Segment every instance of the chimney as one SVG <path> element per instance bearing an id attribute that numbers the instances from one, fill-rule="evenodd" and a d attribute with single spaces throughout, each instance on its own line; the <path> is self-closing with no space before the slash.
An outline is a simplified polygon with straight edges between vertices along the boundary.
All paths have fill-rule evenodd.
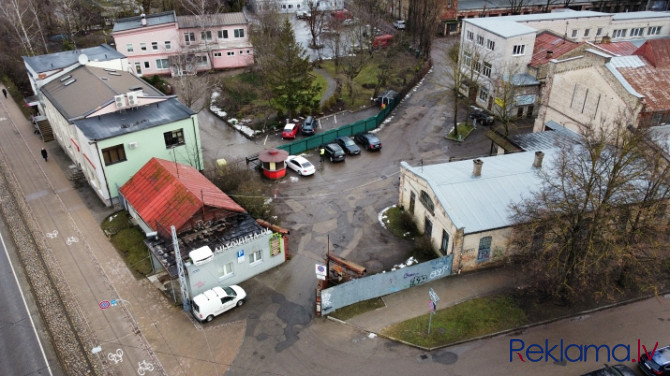
<path id="1" fill-rule="evenodd" d="M 551 50 L 547 50 L 546 53 L 546 57 L 547 59 L 551 59 L 553 55 L 553 51 Z"/>
<path id="2" fill-rule="evenodd" d="M 601 43 L 606 44 L 611 43 L 611 37 L 609 35 L 605 35 L 602 39 Z"/>
<path id="3" fill-rule="evenodd" d="M 473 176 L 477 177 L 482 175 L 481 174 L 481 173 L 483 162 L 481 159 L 476 159 L 474 160 L 473 161 Z"/>
<path id="4" fill-rule="evenodd" d="M 535 158 L 533 163 L 533 167 L 537 168 L 541 168 L 544 155 L 545 154 L 541 151 L 536 151 L 535 154 Z"/>
<path id="5" fill-rule="evenodd" d="M 142 26 L 146 26 L 147 24 L 146 18 L 145 14 L 141 14 L 141 24 Z"/>

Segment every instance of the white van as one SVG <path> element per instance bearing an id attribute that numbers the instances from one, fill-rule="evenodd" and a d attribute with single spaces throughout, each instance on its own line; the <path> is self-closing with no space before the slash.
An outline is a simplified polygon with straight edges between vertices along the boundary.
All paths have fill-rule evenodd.
<path id="1" fill-rule="evenodd" d="M 200 294 L 194 297 L 192 301 L 192 313 L 195 318 L 201 322 L 205 321 L 210 322 L 214 317 L 223 313 L 235 307 L 241 306 L 245 303 L 246 293 L 240 286 L 234 285 L 224 287 L 215 287 Z"/>

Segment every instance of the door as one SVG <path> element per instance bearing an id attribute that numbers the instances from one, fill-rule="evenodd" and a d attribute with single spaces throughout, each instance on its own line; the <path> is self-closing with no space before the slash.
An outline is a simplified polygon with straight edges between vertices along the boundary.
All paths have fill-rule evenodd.
<path id="1" fill-rule="evenodd" d="M 143 74 L 142 73 L 142 69 L 141 64 L 140 62 L 136 62 L 135 65 L 136 74 L 139 75 Z"/>
<path id="2" fill-rule="evenodd" d="M 425 218 L 425 222 L 424 235 L 430 237 L 431 237 L 432 229 L 432 221 L 427 217 Z"/>

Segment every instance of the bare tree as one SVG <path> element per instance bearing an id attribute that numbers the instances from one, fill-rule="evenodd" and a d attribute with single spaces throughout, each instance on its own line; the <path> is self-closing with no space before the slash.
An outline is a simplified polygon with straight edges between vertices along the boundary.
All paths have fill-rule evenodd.
<path id="1" fill-rule="evenodd" d="M 409 32 L 412 38 L 412 44 L 421 56 L 429 57 L 433 38 L 436 32 L 439 21 L 438 17 L 442 6 L 442 2 L 438 0 L 426 0 L 424 1 L 412 1 L 409 3 L 407 24 L 407 32 Z"/>
<path id="2" fill-rule="evenodd" d="M 512 206 L 515 222 L 519 224 L 510 239 L 510 250 L 518 251 L 524 274 L 532 276 L 533 288 L 565 301 L 594 298 L 611 298 L 629 289 L 656 289 L 656 280 L 669 254 L 666 231 L 668 223 L 667 202 L 670 197 L 668 162 L 657 148 L 650 147 L 649 130 L 631 130 L 628 125 L 629 117 L 623 113 L 614 123 L 583 128 L 584 137 L 567 139 L 557 146 L 556 153 L 541 170 L 542 185 L 525 201 Z"/>
<path id="3" fill-rule="evenodd" d="M 528 6 L 528 0 L 507 0 L 511 14 L 516 15 L 520 15 L 524 8 Z"/>
<path id="4" fill-rule="evenodd" d="M 34 56 L 35 52 L 32 41 L 32 35 L 34 27 L 34 19 L 29 18 L 30 12 L 19 0 L 7 0 L 0 3 L 0 14 L 5 21 L 10 26 L 14 33 L 15 40 L 22 45 L 26 55 L 30 56 Z"/>
<path id="5" fill-rule="evenodd" d="M 319 48 L 319 37 L 321 34 L 323 29 L 327 24 L 327 14 L 323 11 L 319 9 L 317 1 L 309 0 L 305 2 L 305 6 L 307 10 L 307 16 L 306 20 L 311 37 L 310 48 Z"/>

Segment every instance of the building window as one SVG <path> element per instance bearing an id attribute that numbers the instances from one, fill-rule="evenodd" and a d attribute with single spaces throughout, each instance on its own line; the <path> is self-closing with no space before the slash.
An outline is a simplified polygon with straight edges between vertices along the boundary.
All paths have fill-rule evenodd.
<path id="1" fill-rule="evenodd" d="M 484 45 L 484 37 L 480 35 L 477 35 L 476 42 L 479 45 Z"/>
<path id="2" fill-rule="evenodd" d="M 219 275 L 219 279 L 228 278 L 226 277 L 232 276 L 233 272 L 233 263 L 231 262 L 224 265 L 220 268 Z"/>
<path id="3" fill-rule="evenodd" d="M 237 38 L 244 38 L 244 29 L 234 29 L 234 37 Z"/>
<path id="4" fill-rule="evenodd" d="M 254 251 L 250 253 L 249 258 L 249 263 L 251 264 L 256 263 L 262 261 L 261 255 L 261 251 L 259 249 L 258 251 Z"/>
<path id="5" fill-rule="evenodd" d="M 103 158 L 106 166 L 125 161 L 128 159 L 126 159 L 125 150 L 123 144 L 121 144 L 109 148 L 103 149 L 102 152 Z"/>
<path id="6" fill-rule="evenodd" d="M 228 30 L 219 30 L 218 33 L 218 38 L 221 39 L 228 39 Z"/>
<path id="7" fill-rule="evenodd" d="M 490 260 L 490 254 L 492 237 L 491 236 L 487 236 L 480 239 L 478 252 L 477 259 L 478 262 Z"/>
<path id="8" fill-rule="evenodd" d="M 613 31 L 613 38 L 621 38 L 626 37 L 626 35 L 627 29 L 616 29 L 614 30 Z"/>
<path id="9" fill-rule="evenodd" d="M 648 28 L 647 35 L 659 35 L 661 30 L 661 27 L 659 26 L 653 26 Z"/>
<path id="10" fill-rule="evenodd" d="M 420 201 L 427 210 L 432 214 L 434 213 L 434 205 L 433 201 L 430 197 L 425 191 L 421 191 L 420 196 Z"/>
<path id="11" fill-rule="evenodd" d="M 141 75 L 142 73 L 142 66 L 139 62 L 135 62 L 135 66 L 136 74 Z"/>
<path id="12" fill-rule="evenodd" d="M 147 61 L 144 62 L 144 67 L 145 69 L 149 69 L 150 67 L 150 63 Z"/>
<path id="13" fill-rule="evenodd" d="M 412 214 L 414 213 L 415 204 L 416 196 L 414 192 L 411 192 L 410 197 L 409 209 L 409 213 Z"/>
<path id="14" fill-rule="evenodd" d="M 644 28 L 642 27 L 638 28 L 632 28 L 631 31 L 631 37 L 639 36 L 643 36 Z"/>
<path id="15" fill-rule="evenodd" d="M 488 41 L 487 39 L 487 48 L 492 51 L 495 49 L 495 41 L 493 41 L 489 39 Z"/>
<path id="16" fill-rule="evenodd" d="M 127 52 L 131 53 L 134 52 L 133 45 L 134 44 L 126 44 L 126 48 Z"/>
<path id="17" fill-rule="evenodd" d="M 164 42 L 165 46 L 166 51 L 167 50 L 171 50 L 171 43 L 170 41 L 166 41 Z"/>
<path id="18" fill-rule="evenodd" d="M 602 34 L 603 29 L 602 28 L 598 28 L 596 33 L 596 37 L 597 36 L 603 35 Z"/>
<path id="19" fill-rule="evenodd" d="M 484 87 L 480 87 L 479 94 L 479 99 L 485 102 L 488 100 L 489 95 L 489 91 L 488 89 Z"/>
<path id="20" fill-rule="evenodd" d="M 169 63 L 168 59 L 157 59 L 156 62 L 156 68 L 159 69 L 165 69 L 169 68 Z"/>
<path id="21" fill-rule="evenodd" d="M 472 63 L 472 58 L 470 54 L 471 53 L 464 52 L 463 59 L 464 57 L 464 63 L 466 67 L 470 67 Z"/>
<path id="22" fill-rule="evenodd" d="M 471 41 L 474 40 L 474 32 L 470 31 L 467 31 L 466 35 L 467 39 Z"/>
<path id="23" fill-rule="evenodd" d="M 147 47 L 146 43 L 140 43 L 140 50 L 143 51 L 147 51 Z"/>
<path id="24" fill-rule="evenodd" d="M 228 53 L 227 51 L 227 56 L 234 56 L 234 51 L 229 51 Z"/>
<path id="25" fill-rule="evenodd" d="M 215 52 L 214 55 L 214 57 L 220 57 L 222 56 L 221 52 Z"/>
<path id="26" fill-rule="evenodd" d="M 513 48 L 513 55 L 524 55 L 525 51 L 525 45 L 514 45 Z"/>
<path id="27" fill-rule="evenodd" d="M 432 222 L 426 215 L 425 219 L 424 228 L 424 233 L 423 235 L 429 238 L 431 237 L 432 231 Z"/>
<path id="28" fill-rule="evenodd" d="M 212 39 L 212 35 L 211 31 L 207 30 L 208 31 L 201 31 L 201 40 L 206 41 L 211 41 Z"/>
<path id="29" fill-rule="evenodd" d="M 590 29 L 585 29 L 584 33 L 584 37 L 588 37 L 590 33 Z"/>
<path id="30" fill-rule="evenodd" d="M 485 76 L 490 78 L 491 76 L 491 69 L 492 67 L 490 63 L 486 63 L 486 61 L 483 65 L 483 67 L 482 74 Z"/>
<path id="31" fill-rule="evenodd" d="M 202 66 L 207 65 L 208 60 L 206 55 L 202 55 L 200 56 L 196 56 L 197 64 L 197 65 Z"/>
<path id="32" fill-rule="evenodd" d="M 195 43 L 195 37 L 193 32 L 186 32 L 188 33 L 184 33 L 185 40 L 185 44 L 188 45 L 192 44 L 190 43 Z"/>
<path id="33" fill-rule="evenodd" d="M 167 132 L 164 133 L 164 141 L 165 139 L 166 148 L 170 148 L 185 144 L 183 132 L 183 129 L 178 129 L 178 130 Z"/>
<path id="34" fill-rule="evenodd" d="M 573 29 L 572 32 L 572 38 L 576 38 L 577 36 L 578 31 L 577 29 Z"/>
<path id="35" fill-rule="evenodd" d="M 475 72 L 480 73 L 481 71 L 481 63 L 479 61 L 475 61 L 472 66 L 472 68 Z"/>
<path id="36" fill-rule="evenodd" d="M 446 256 L 448 253 L 449 234 L 444 230 L 443 229 L 442 236 L 442 240 L 441 244 L 440 249 L 441 254 Z"/>
<path id="37" fill-rule="evenodd" d="M 152 49 L 153 51 L 157 51 L 158 49 L 158 42 L 153 42 L 151 43 L 152 45 Z"/>

